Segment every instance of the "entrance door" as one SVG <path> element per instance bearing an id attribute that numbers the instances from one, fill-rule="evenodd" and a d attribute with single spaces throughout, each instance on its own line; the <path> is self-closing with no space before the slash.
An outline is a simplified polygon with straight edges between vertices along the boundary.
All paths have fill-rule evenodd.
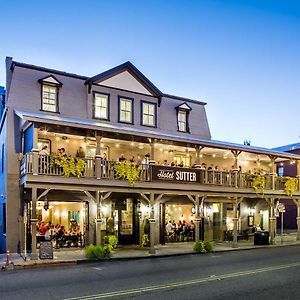
<path id="1" fill-rule="evenodd" d="M 139 244 L 139 223 L 137 209 L 137 205 L 136 199 L 128 198 L 124 200 L 117 202 L 115 207 L 118 215 L 118 236 L 119 244 Z"/>

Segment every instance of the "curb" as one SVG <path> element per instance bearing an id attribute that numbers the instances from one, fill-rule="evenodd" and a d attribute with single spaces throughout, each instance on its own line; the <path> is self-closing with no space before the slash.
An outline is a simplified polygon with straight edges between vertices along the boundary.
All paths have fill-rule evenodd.
<path id="1" fill-rule="evenodd" d="M 162 258 L 175 257 L 190 255 L 198 255 L 200 254 L 193 251 L 189 252 L 178 253 L 164 254 L 150 254 L 146 256 L 114 257 L 105 258 L 97 260 L 79 259 L 75 260 L 57 261 L 34 261 L 31 263 L 18 264 L 14 264 L 13 269 L 7 269 L 7 271 L 12 270 L 44 268 L 60 267 L 76 265 L 93 264 L 102 262 L 125 261 L 137 260 Z M 218 253 L 242 251 L 248 251 L 253 250 L 274 248 L 287 247 L 291 247 L 300 246 L 300 242 L 296 244 L 284 245 L 266 245 L 258 246 L 247 248 L 239 248 L 223 249 L 214 251 L 210 253 L 204 253 L 204 255 L 210 255 L 208 254 Z"/>

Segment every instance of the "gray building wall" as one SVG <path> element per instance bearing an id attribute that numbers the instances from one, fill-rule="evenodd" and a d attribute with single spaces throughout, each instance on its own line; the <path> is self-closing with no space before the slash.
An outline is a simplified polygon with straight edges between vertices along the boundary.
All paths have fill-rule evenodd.
<path id="1" fill-rule="evenodd" d="M 17 66 L 11 71 L 12 58 L 6 58 L 6 77 L 7 81 L 6 86 L 6 103 L 7 115 L 0 132 L 0 146 L 5 145 L 4 171 L 0 173 L 0 253 L 8 249 L 12 252 L 16 252 L 21 244 L 24 230 L 24 225 L 21 205 L 19 183 L 19 171 L 20 167 L 19 154 L 22 150 L 22 144 L 21 129 L 24 122 L 14 115 L 14 109 L 41 113 L 41 85 L 38 80 L 52 74 L 64 85 L 59 90 L 59 115 L 62 116 L 83 119 L 91 119 L 93 106 L 93 91 L 104 92 L 110 94 L 110 121 L 106 121 L 114 124 L 118 123 L 118 96 L 130 97 L 134 99 L 134 125 L 123 125 L 144 128 L 141 124 L 141 100 L 151 101 L 158 104 L 158 99 L 148 95 L 143 95 L 127 91 L 121 91 L 117 89 L 93 85 L 91 93 L 89 93 L 83 79 L 66 76 L 52 72 Z M 173 99 L 168 97 L 163 97 L 160 107 L 157 107 L 157 128 L 153 129 L 157 132 L 166 132 L 177 133 L 177 117 L 175 107 L 185 102 L 184 100 Z M 193 108 L 190 114 L 190 127 L 191 133 L 180 133 L 183 137 L 187 135 L 191 135 L 203 138 L 210 138 L 210 134 L 204 105 L 192 102 L 188 104 Z M 7 225 L 6 234 L 3 233 L 3 203 L 6 202 L 6 217 Z M 43 112 L 48 115 L 57 116 L 57 113 Z"/>

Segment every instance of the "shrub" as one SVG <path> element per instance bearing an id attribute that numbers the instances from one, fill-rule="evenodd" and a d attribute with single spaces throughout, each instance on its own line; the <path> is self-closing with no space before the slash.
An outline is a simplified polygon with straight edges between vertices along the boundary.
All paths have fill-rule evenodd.
<path id="1" fill-rule="evenodd" d="M 91 245 L 88 246 L 85 251 L 86 253 L 86 257 L 89 259 L 98 259 L 106 257 L 110 252 L 107 251 L 109 250 L 104 247 L 106 246 L 96 246 L 91 244 Z"/>
<path id="2" fill-rule="evenodd" d="M 111 249 L 115 249 L 118 243 L 118 238 L 114 235 L 109 235 L 108 238 L 108 244 L 113 248 Z"/>
<path id="3" fill-rule="evenodd" d="M 204 241 L 204 247 L 205 251 L 209 253 L 213 251 L 213 243 L 210 241 Z"/>
<path id="4" fill-rule="evenodd" d="M 205 250 L 203 241 L 196 241 L 193 246 L 193 250 L 198 253 L 203 253 Z"/>
<path id="5" fill-rule="evenodd" d="M 141 246 L 144 247 L 149 247 L 150 245 L 150 241 L 149 236 L 148 234 L 144 234 L 142 237 Z"/>

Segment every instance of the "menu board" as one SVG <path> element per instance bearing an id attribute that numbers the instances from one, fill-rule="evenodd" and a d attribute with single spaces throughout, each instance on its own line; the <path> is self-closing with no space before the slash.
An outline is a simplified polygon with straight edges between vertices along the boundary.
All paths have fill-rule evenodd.
<path id="1" fill-rule="evenodd" d="M 50 241 L 43 241 L 41 242 L 40 243 L 39 254 L 39 258 L 42 259 L 53 259 L 53 251 L 52 242 Z"/>

